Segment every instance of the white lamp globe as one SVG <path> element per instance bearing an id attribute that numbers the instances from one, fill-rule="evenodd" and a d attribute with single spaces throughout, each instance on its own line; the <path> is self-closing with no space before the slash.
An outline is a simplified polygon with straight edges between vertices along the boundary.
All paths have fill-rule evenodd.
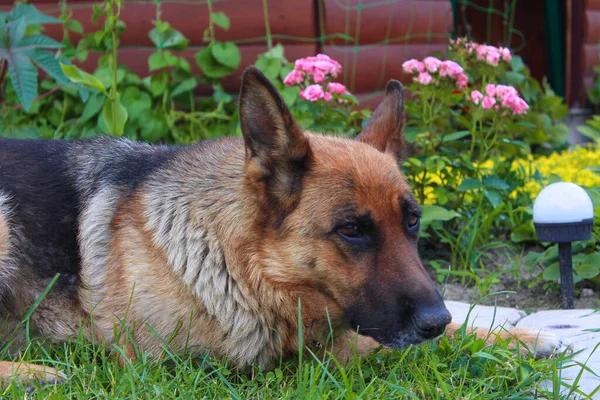
<path id="1" fill-rule="evenodd" d="M 591 219 L 595 216 L 592 202 L 589 196 L 584 189 L 574 183 L 566 182 L 556 182 L 545 187 L 537 196 L 533 207 L 533 223 L 545 224 L 576 223 Z"/>
<path id="2" fill-rule="evenodd" d="M 538 240 L 543 242 L 566 243 L 590 239 L 592 233 L 594 214 L 592 201 L 584 189 L 572 183 L 566 182 L 557 182 L 546 187 L 538 194 L 533 207 L 533 220 Z"/>

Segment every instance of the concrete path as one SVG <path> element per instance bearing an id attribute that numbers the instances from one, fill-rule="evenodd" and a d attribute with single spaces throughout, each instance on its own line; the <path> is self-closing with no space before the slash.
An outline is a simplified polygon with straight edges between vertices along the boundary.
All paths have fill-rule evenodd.
<path id="1" fill-rule="evenodd" d="M 552 332 L 562 340 L 563 348 L 574 352 L 580 352 L 573 357 L 574 362 L 563 367 L 561 377 L 566 384 L 572 385 L 584 365 L 592 371 L 584 370 L 578 385 L 580 390 L 588 395 L 595 391 L 600 385 L 600 312 L 596 313 L 592 310 L 557 310 L 541 311 L 527 316 L 525 312 L 513 308 L 481 306 L 477 305 L 469 314 L 471 306 L 465 303 L 446 301 L 446 305 L 453 317 L 453 322 L 463 323 L 469 317 L 468 326 L 486 328 L 502 326 L 506 328 L 516 327 L 521 328 L 532 328 Z M 591 398 L 600 400 L 600 389 Z"/>

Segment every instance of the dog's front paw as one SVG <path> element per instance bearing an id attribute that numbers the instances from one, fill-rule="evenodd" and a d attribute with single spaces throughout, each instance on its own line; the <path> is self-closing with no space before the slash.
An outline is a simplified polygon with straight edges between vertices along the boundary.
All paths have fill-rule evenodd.
<path id="1" fill-rule="evenodd" d="M 520 341 L 519 346 L 523 354 L 529 353 L 538 358 L 547 358 L 564 352 L 569 351 L 569 347 L 565 346 L 559 336 L 550 332 L 528 328 L 515 328 L 508 331 L 514 337 Z"/>

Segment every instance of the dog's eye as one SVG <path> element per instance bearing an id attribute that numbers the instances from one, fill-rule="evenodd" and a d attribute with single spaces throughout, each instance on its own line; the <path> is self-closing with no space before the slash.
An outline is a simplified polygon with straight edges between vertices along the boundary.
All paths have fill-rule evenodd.
<path id="1" fill-rule="evenodd" d="M 410 215 L 407 222 L 408 226 L 408 228 L 413 229 L 417 228 L 419 224 L 420 220 L 420 216 L 418 214 L 414 214 L 414 213 Z"/>
<path id="2" fill-rule="evenodd" d="M 356 223 L 345 223 L 345 224 L 341 226 L 338 230 L 341 236 L 352 239 L 360 238 L 364 236 L 364 234 Z"/>

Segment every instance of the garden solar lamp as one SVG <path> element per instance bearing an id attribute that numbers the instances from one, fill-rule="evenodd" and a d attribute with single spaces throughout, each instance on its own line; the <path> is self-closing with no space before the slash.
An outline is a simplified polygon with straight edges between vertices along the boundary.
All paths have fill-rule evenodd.
<path id="1" fill-rule="evenodd" d="M 561 301 L 563 309 L 574 309 L 572 257 L 571 242 L 576 241 L 587 240 L 591 238 L 594 215 L 593 205 L 591 199 L 584 189 L 575 184 L 567 182 L 558 182 L 549 185 L 540 192 L 535 200 L 533 208 L 533 218 L 538 240 L 542 242 L 558 243 L 559 252 L 560 272 Z"/>

